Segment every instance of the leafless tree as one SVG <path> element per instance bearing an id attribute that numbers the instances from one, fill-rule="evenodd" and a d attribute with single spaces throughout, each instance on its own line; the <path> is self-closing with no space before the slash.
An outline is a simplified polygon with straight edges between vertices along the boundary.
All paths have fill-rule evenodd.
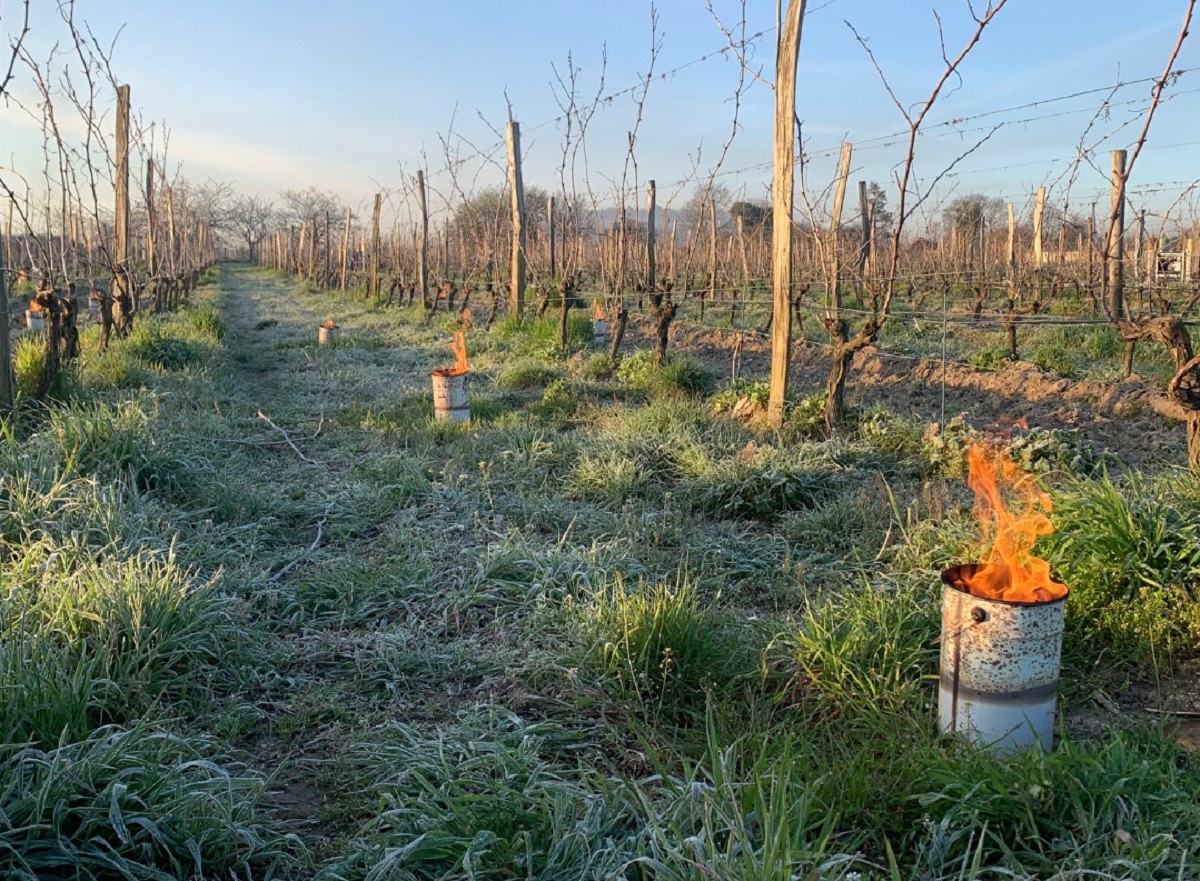
<path id="1" fill-rule="evenodd" d="M 258 258 L 258 247 L 267 234 L 278 225 L 278 216 L 273 201 L 260 196 L 237 195 L 232 198 L 225 211 L 224 217 L 230 231 L 247 244 L 250 262 L 256 262 Z"/>

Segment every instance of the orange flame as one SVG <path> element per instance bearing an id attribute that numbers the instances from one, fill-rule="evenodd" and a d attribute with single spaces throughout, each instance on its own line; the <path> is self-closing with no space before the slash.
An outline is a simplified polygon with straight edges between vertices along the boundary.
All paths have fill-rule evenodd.
<path id="1" fill-rule="evenodd" d="M 331 330 L 337 327 L 332 318 L 328 318 L 322 326 L 323 328 Z"/>
<path id="2" fill-rule="evenodd" d="M 596 320 L 605 320 L 605 313 L 598 300 L 594 298 L 593 303 L 593 312 L 592 317 Z"/>
<path id="3" fill-rule="evenodd" d="M 975 512 L 985 539 L 992 541 L 992 550 L 986 563 L 964 582 L 968 591 L 976 597 L 1013 602 L 1032 603 L 1047 602 L 1065 597 L 1068 588 L 1051 577 L 1049 562 L 1032 554 L 1032 547 L 1038 537 L 1052 533 L 1055 529 L 1046 513 L 1052 510 L 1051 498 L 1039 490 L 1032 476 L 1023 472 L 999 449 L 983 444 L 973 444 L 969 451 L 969 484 L 976 495 Z M 1021 497 L 1023 511 L 1011 511 L 1006 507 L 1002 489 Z"/>
<path id="4" fill-rule="evenodd" d="M 37 312 L 42 311 L 43 307 L 36 299 L 30 301 L 29 307 L 29 311 L 33 312 Z"/>
<path id="5" fill-rule="evenodd" d="M 460 331 L 455 334 L 454 339 L 451 344 L 451 350 L 455 358 L 455 363 L 453 367 L 447 369 L 447 375 L 459 375 L 468 372 L 469 368 L 466 349 L 465 336 L 464 331 Z"/>

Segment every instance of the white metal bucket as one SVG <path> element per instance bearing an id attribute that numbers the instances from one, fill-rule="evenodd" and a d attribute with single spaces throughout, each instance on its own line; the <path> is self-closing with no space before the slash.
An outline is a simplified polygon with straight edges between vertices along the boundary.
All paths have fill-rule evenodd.
<path id="1" fill-rule="evenodd" d="M 606 319 L 600 318 L 601 319 L 592 318 L 593 338 L 595 344 L 604 344 L 606 341 Z"/>
<path id="2" fill-rule="evenodd" d="M 1021 603 L 977 598 L 967 592 L 963 579 L 979 568 L 979 563 L 949 568 L 942 573 L 943 589 L 941 659 L 939 686 L 939 721 L 942 732 L 958 734 L 997 755 L 1006 755 L 1039 744 L 1048 751 L 1053 744 L 1062 641 L 1065 598 L 1039 603 Z"/>
<path id="3" fill-rule="evenodd" d="M 470 422 L 469 392 L 468 381 L 471 372 L 453 373 L 451 368 L 442 368 L 431 373 L 435 417 L 440 420 L 461 423 Z"/>
<path id="4" fill-rule="evenodd" d="M 318 339 L 319 345 L 329 345 L 336 341 L 340 334 L 340 328 L 330 328 L 322 326 L 318 328 Z"/>
<path id="5" fill-rule="evenodd" d="M 45 318 L 41 311 L 27 310 L 26 311 L 26 323 L 28 330 L 41 331 L 45 329 Z"/>

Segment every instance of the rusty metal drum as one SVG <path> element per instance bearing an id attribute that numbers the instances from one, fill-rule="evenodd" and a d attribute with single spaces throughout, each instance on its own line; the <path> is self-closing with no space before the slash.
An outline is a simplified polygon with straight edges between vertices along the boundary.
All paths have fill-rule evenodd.
<path id="1" fill-rule="evenodd" d="M 979 563 L 949 568 L 943 571 L 941 662 L 939 684 L 939 721 L 942 732 L 961 736 L 997 755 L 1006 755 L 1037 745 L 1048 751 L 1053 745 L 1066 596 L 1052 601 L 1027 603 L 978 598 L 968 593 L 964 581 L 980 568 Z"/>
<path id="2" fill-rule="evenodd" d="M 470 371 L 454 373 L 453 368 L 442 368 L 431 373 L 435 417 L 440 420 L 461 423 L 470 422 L 469 390 L 468 383 Z"/>

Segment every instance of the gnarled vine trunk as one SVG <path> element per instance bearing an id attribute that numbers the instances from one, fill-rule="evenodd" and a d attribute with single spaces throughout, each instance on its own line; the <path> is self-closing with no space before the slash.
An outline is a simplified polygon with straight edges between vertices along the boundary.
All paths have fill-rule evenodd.
<path id="1" fill-rule="evenodd" d="M 1167 386 L 1167 395 L 1185 410 L 1189 467 L 1200 475 L 1200 358 L 1194 355 L 1190 335 L 1182 320 L 1176 316 L 1164 316 L 1131 321 L 1116 322 L 1122 339 L 1131 344 L 1143 340 L 1157 342 L 1165 346 L 1172 354 L 1176 367 L 1176 373 Z"/>

